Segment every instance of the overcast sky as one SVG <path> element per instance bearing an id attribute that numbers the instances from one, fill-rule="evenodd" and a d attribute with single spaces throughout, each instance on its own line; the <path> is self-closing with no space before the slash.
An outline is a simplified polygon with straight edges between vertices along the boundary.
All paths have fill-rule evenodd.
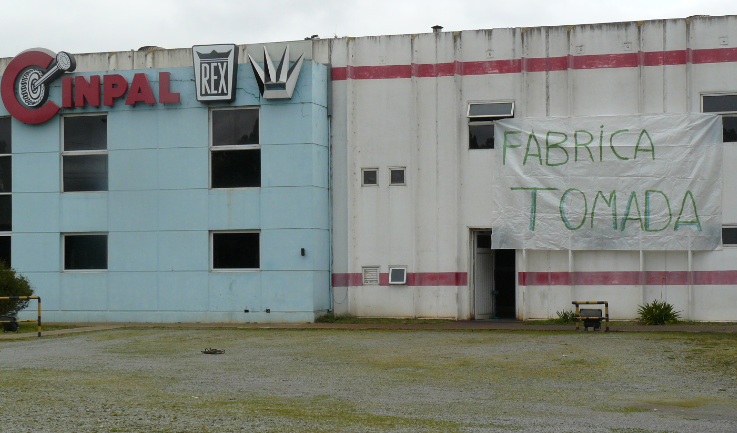
<path id="1" fill-rule="evenodd" d="M 225 0 L 34 0 L 18 1 L 0 0 L 0 57 L 11 57 L 28 48 L 39 47 L 76 53 L 132 50 L 149 44 L 169 48 L 189 47 L 196 44 L 231 43 L 241 44 L 302 39 L 316 33 L 322 38 L 430 32 L 431 25 L 440 24 L 447 31 L 487 28 L 547 26 L 688 17 L 694 15 L 724 15 L 737 14 L 737 0 L 502 0 L 409 1 L 367 0 L 324 0 L 320 1 L 274 0 L 247 1 Z"/>

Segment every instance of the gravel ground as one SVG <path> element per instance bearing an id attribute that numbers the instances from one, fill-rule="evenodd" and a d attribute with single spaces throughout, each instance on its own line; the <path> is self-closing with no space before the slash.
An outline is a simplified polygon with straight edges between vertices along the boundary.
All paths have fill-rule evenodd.
<path id="1" fill-rule="evenodd" d="M 155 328 L 116 330 L 38 339 L 0 341 L 0 429 L 15 432 L 232 432 L 250 431 L 341 432 L 499 432 L 510 431 L 555 432 L 737 432 L 737 334 L 592 333 L 558 332 L 315 330 L 251 329 L 185 329 Z M 206 355 L 199 352 L 209 346 L 227 350 L 223 355 Z"/>

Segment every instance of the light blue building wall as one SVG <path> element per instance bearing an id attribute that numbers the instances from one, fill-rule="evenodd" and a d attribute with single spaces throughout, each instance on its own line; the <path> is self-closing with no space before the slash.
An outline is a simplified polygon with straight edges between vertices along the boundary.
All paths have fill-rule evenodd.
<path id="1" fill-rule="evenodd" d="M 308 322 L 329 309 L 330 261 L 329 192 L 328 71 L 325 65 L 305 60 L 293 97 L 287 100 L 262 100 L 250 64 L 239 64 L 236 101 L 229 103 L 202 104 L 196 100 L 192 67 L 115 71 L 131 81 L 135 73 L 146 73 L 157 96 L 159 71 L 171 72 L 171 90 L 181 94 L 181 103 L 127 106 L 119 99 L 113 107 L 93 107 L 66 109 L 46 123 L 30 126 L 13 119 L 12 266 L 28 277 L 43 301 L 44 321 L 229 322 Z M 209 189 L 209 137 L 211 108 L 228 106 L 260 106 L 261 188 Z M 109 188 L 107 192 L 61 192 L 62 115 L 107 112 Z M 260 271 L 212 271 L 210 232 L 221 230 L 260 230 Z M 63 271 L 62 233 L 108 232 L 108 269 L 104 271 Z M 61 106 L 60 80 L 52 88 L 51 99 Z M 74 75 L 105 75 L 105 71 Z"/>

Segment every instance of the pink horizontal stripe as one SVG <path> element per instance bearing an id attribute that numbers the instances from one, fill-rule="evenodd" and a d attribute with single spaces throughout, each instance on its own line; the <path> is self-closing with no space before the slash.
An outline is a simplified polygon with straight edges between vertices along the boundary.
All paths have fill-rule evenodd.
<path id="1" fill-rule="evenodd" d="M 407 286 L 464 286 L 468 284 L 467 273 L 463 272 L 433 272 L 428 273 L 407 273 Z M 337 287 L 363 286 L 362 273 L 334 273 L 332 276 L 332 286 Z M 389 273 L 380 273 L 379 282 L 381 286 L 389 286 Z"/>
<path id="2" fill-rule="evenodd" d="M 643 66 L 684 65 L 688 63 L 699 64 L 714 63 L 737 62 L 737 48 L 718 48 L 714 49 L 680 50 L 594 55 L 566 56 L 543 58 L 524 58 L 518 59 L 426 64 L 334 67 L 330 75 L 334 81 L 350 79 L 381 79 L 423 77 L 437 77 L 459 75 L 488 75 L 527 72 L 561 71 L 569 69 L 587 69 L 620 68 Z"/>
<path id="3" fill-rule="evenodd" d="M 689 285 L 689 271 L 604 271 L 602 272 L 518 272 L 518 283 L 523 286 L 592 285 Z M 693 285 L 737 285 L 737 270 L 725 270 L 723 271 L 693 271 Z"/>

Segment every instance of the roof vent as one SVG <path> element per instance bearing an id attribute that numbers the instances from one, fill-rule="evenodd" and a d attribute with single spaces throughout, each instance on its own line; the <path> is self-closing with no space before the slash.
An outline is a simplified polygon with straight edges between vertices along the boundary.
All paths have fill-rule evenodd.
<path id="1" fill-rule="evenodd" d="M 443 28 L 443 26 L 437 25 L 433 26 L 432 25 L 433 33 L 440 33 Z"/>

